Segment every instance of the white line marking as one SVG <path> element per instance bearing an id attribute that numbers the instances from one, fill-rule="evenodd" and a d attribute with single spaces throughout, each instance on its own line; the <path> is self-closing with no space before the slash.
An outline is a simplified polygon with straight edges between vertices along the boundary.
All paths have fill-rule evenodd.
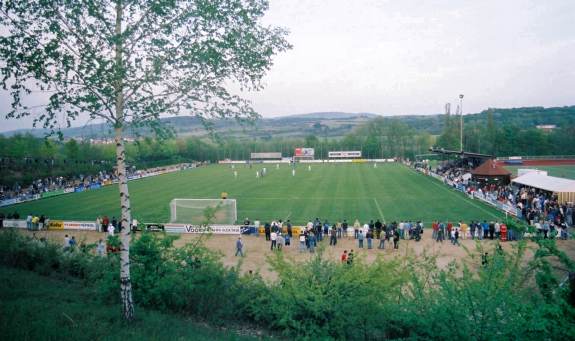
<path id="1" fill-rule="evenodd" d="M 373 199 L 376 205 L 378 211 L 383 220 L 384 222 L 385 220 L 385 218 L 378 202 L 376 198 L 374 196 Z"/>

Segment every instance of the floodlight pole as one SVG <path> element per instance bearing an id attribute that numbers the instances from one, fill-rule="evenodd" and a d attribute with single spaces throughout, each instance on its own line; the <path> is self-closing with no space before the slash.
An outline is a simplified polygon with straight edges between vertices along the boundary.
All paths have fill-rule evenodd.
<path id="1" fill-rule="evenodd" d="M 462 94 L 459 95 L 460 103 L 459 107 L 460 111 L 460 152 L 463 153 L 463 110 L 462 103 L 464 95 Z"/>

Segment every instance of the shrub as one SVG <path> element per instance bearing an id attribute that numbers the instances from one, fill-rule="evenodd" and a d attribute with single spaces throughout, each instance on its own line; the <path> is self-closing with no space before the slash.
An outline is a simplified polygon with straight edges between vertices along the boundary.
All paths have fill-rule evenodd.
<path id="1" fill-rule="evenodd" d="M 298 262 L 285 258 L 282 253 L 275 253 L 267 260 L 279 277 L 272 283 L 267 283 L 257 274 L 240 275 L 241 264 L 228 269 L 222 265 L 221 255 L 206 248 L 201 241 L 178 248 L 173 246 L 177 237 L 158 234 L 144 233 L 133 240 L 131 251 L 134 298 L 139 305 L 167 311 L 197 316 L 219 325 L 231 321 L 244 321 L 280 332 L 289 338 L 306 339 L 469 339 L 473 340 L 496 339 L 575 339 L 575 310 L 568 302 L 571 292 L 569 286 L 559 287 L 558 268 L 575 272 L 575 263 L 557 248 L 553 240 L 536 240 L 538 247 L 531 261 L 525 262 L 526 242 L 517 243 L 509 253 L 497 246 L 484 265 L 481 256 L 484 252 L 480 243 L 460 262 L 453 262 L 445 269 L 438 269 L 434 255 L 406 256 L 389 260 L 380 257 L 368 265 L 360 256 L 351 264 L 343 264 L 325 259 L 321 247 L 310 261 Z M 119 302 L 119 256 L 98 257 L 89 253 L 89 247 L 65 253 L 60 246 L 38 241 L 10 230 L 0 233 L 0 263 L 46 274 L 57 273 L 82 279 L 84 284 L 94 289 L 98 297 L 109 302 Z"/>

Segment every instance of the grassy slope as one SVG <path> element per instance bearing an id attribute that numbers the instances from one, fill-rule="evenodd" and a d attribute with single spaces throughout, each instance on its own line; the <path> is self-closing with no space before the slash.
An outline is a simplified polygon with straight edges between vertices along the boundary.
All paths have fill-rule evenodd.
<path id="1" fill-rule="evenodd" d="M 263 165 L 254 166 L 251 170 L 244 166 L 236 167 L 239 175 L 236 180 L 228 166 L 213 166 L 149 178 L 130 182 L 130 190 L 135 217 L 142 221 L 157 221 L 164 222 L 169 219 L 169 202 L 174 198 L 217 198 L 223 190 L 229 193 L 229 197 L 238 199 L 238 220 L 247 217 L 253 220 L 284 219 L 288 217 L 298 224 L 317 217 L 333 220 L 343 219 L 364 221 L 370 219 L 383 218 L 387 221 L 398 219 L 421 219 L 428 222 L 434 219 L 464 220 L 477 219 L 491 219 L 502 216 L 498 211 L 453 191 L 437 181 L 415 172 L 400 164 L 381 164 L 375 169 L 370 164 L 339 164 L 335 165 L 312 165 L 312 172 L 308 171 L 306 165 L 298 165 L 295 178 L 291 176 L 291 167 L 283 165 L 277 170 L 274 165 L 266 165 L 269 174 L 263 179 L 256 179 L 255 174 Z M 109 186 L 100 190 L 60 196 L 1 209 L 6 212 L 16 209 L 23 215 L 33 212 L 37 214 L 46 214 L 53 218 L 94 220 L 97 215 L 119 216 L 119 200 L 117 186 Z"/>
<path id="2" fill-rule="evenodd" d="M 510 171 L 515 175 L 517 175 L 517 170 L 521 168 L 525 168 L 542 170 L 548 172 L 548 175 L 553 176 L 566 178 L 571 179 L 575 179 L 575 166 L 571 165 L 555 166 L 507 166 L 503 166 Z"/>
<path id="3" fill-rule="evenodd" d="M 0 338 L 4 340 L 95 340 L 99 339 L 114 340 L 170 340 L 174 339 L 207 340 L 230 340 L 251 339 L 210 329 L 188 321 L 181 317 L 143 310 L 138 308 L 136 312 L 137 320 L 129 326 L 122 322 L 119 306 L 104 305 L 96 301 L 89 289 L 70 279 L 62 280 L 41 276 L 31 272 L 3 267 L 0 267 Z"/>

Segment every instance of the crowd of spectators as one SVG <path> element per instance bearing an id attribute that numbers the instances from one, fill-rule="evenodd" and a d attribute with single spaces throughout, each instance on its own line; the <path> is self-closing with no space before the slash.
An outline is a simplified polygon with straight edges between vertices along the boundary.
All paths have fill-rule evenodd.
<path id="1" fill-rule="evenodd" d="M 24 197 L 25 198 L 44 193 L 72 187 L 84 186 L 88 186 L 93 183 L 102 183 L 107 180 L 112 180 L 116 178 L 112 171 L 101 171 L 97 173 L 99 174 L 87 175 L 80 174 L 67 177 L 60 176 L 38 179 L 27 185 L 21 185 L 17 183 L 12 186 L 0 185 L 0 200 L 12 199 L 20 197 Z"/>
<path id="2" fill-rule="evenodd" d="M 108 182 L 112 182 L 117 181 L 117 177 L 114 171 L 100 171 L 96 174 L 79 174 L 67 177 L 60 176 L 43 178 L 34 181 L 30 184 L 25 185 L 15 184 L 12 186 L 0 185 L 0 201 L 12 199 L 22 199 L 22 201 L 31 200 L 35 196 L 44 193 L 73 188 L 89 188 L 93 185 L 102 185 Z M 150 168 L 142 170 L 138 170 L 134 167 L 128 167 L 127 172 L 128 178 L 137 178 L 144 177 L 153 173 L 158 173 L 189 168 L 196 165 L 187 163 L 160 167 Z"/>
<path id="3" fill-rule="evenodd" d="M 514 208 L 518 218 L 535 227 L 542 232 L 548 228 L 549 231 L 559 228 L 565 229 L 568 227 L 573 227 L 575 222 L 575 209 L 572 203 L 559 203 L 557 196 L 550 192 L 534 188 L 514 184 L 504 185 L 500 185 L 492 183 L 480 183 L 473 181 L 469 173 L 472 168 L 462 164 L 448 163 L 439 166 L 433 171 L 430 166 L 425 169 L 443 178 L 444 182 L 471 195 L 477 194 L 482 197 L 493 202 L 497 202 Z"/>

